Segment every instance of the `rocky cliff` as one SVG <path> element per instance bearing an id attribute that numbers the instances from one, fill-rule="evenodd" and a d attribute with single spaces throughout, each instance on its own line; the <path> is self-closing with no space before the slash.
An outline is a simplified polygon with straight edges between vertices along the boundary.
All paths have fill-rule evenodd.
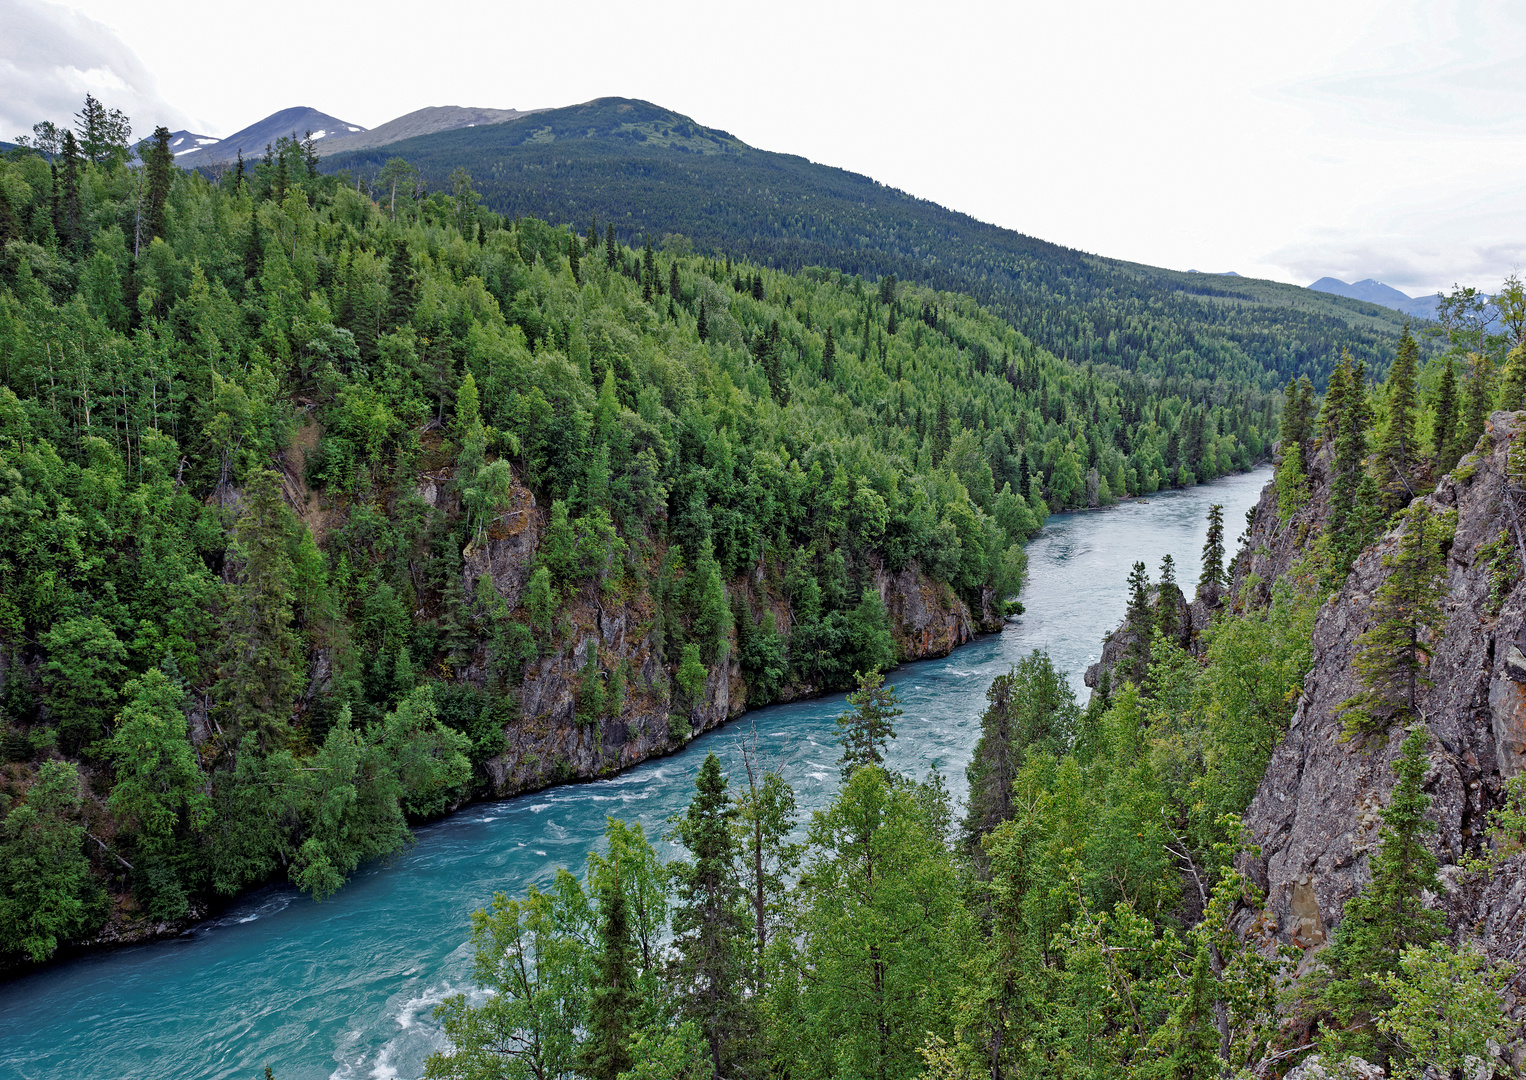
<path id="1" fill-rule="evenodd" d="M 506 751 L 487 762 L 491 797 L 506 797 L 561 782 L 599 778 L 679 748 L 692 737 L 742 713 L 749 706 L 749 690 L 736 660 L 735 629 L 730 659 L 709 669 L 702 704 L 675 718 L 671 683 L 653 638 L 654 610 L 645 591 L 629 597 L 605 597 L 591 584 L 571 602 L 550 650 L 529 665 L 519 691 L 519 715 L 505 726 Z M 872 579 L 885 607 L 902 661 L 944 656 L 979 633 L 999 630 L 1003 624 L 992 597 L 985 596 L 978 615 L 949 589 L 933 582 L 912 563 L 896 574 L 877 566 Z M 547 519 L 531 492 L 517 486 L 507 508 L 493 523 L 484 542 L 463 553 L 462 581 L 468 599 L 483 585 L 493 588 L 511 614 L 520 604 Z M 624 706 L 618 715 L 583 724 L 577 718 L 576 688 L 590 644 L 605 672 L 622 665 L 629 674 Z M 781 627 L 791 625 L 788 601 L 770 594 L 761 574 L 727 583 L 730 590 L 746 590 L 757 606 L 772 609 Z M 486 681 L 493 657 L 482 643 L 458 676 L 480 687 Z M 417 491 L 423 500 L 439 507 L 448 496 L 446 485 L 423 478 Z M 824 692 L 822 687 L 790 684 L 775 700 L 792 700 Z"/>
<path id="2" fill-rule="evenodd" d="M 1427 789 L 1438 828 L 1432 839 L 1448 892 L 1433 902 L 1445 910 L 1457 940 L 1473 939 L 1493 957 L 1518 964 L 1526 958 L 1526 863 L 1519 854 L 1486 879 L 1461 869 L 1463 857 L 1482 853 L 1488 816 L 1500 803 L 1502 783 L 1526 766 L 1526 659 L 1522 656 L 1526 592 L 1515 576 L 1500 578 L 1495 552 L 1509 522 L 1505 470 L 1509 444 L 1520 435 L 1526 413 L 1495 413 L 1479 445 L 1426 499 L 1434 512 L 1457 511 L 1457 528 L 1446 557 L 1446 628 L 1429 642 L 1431 686 L 1422 691 L 1419 709 L 1429 733 Z M 1345 739 L 1339 704 L 1362 689 L 1353 668 L 1358 638 L 1370 625 L 1372 598 L 1388 574 L 1381 561 L 1396 545 L 1401 526 L 1396 526 L 1361 555 L 1340 589 L 1319 611 L 1314 628 L 1314 667 L 1244 819 L 1260 854 L 1244 859 L 1244 868 L 1267 893 L 1264 923 L 1284 941 L 1308 950 L 1319 947 L 1339 922 L 1345 903 L 1369 881 L 1368 859 L 1379 838 L 1380 811 L 1390 798 L 1403 730 Z M 1305 554 L 1322 521 L 1325 463 L 1317 460 L 1311 504 L 1285 523 L 1278 519 L 1275 490 L 1268 484 L 1236 569 L 1236 585 L 1261 589 Z M 1526 990 L 1517 984 L 1506 1003 L 1518 1021 L 1526 1016 Z M 1517 551 L 1511 532 L 1508 553 Z"/>

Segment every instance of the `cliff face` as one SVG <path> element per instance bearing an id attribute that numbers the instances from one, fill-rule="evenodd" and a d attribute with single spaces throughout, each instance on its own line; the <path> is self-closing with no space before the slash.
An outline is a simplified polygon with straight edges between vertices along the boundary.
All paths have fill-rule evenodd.
<path id="1" fill-rule="evenodd" d="M 710 667 L 702 704 L 674 720 L 671 682 L 660 660 L 653 636 L 654 612 L 646 592 L 623 598 L 604 597 L 590 584 L 574 599 L 550 652 L 530 664 L 519 690 L 519 715 L 505 726 L 506 751 L 488 762 L 491 797 L 505 797 L 557 783 L 605 776 L 680 747 L 689 739 L 743 712 L 748 706 L 748 688 L 736 661 L 735 632 L 729 661 Z M 1003 623 L 992 598 L 985 596 L 978 616 L 962 599 L 928 579 L 913 563 L 895 575 L 876 567 L 872 580 L 883 601 L 901 659 L 914 660 L 946 655 L 981 632 L 999 631 Z M 470 599 L 481 582 L 491 586 L 511 614 L 520 604 L 546 522 L 530 491 L 516 486 L 508 508 L 493 523 L 483 543 L 463 553 L 463 586 Z M 576 690 L 589 645 L 593 645 L 605 672 L 622 663 L 628 673 L 624 706 L 618 715 L 583 724 L 576 717 Z M 730 590 L 747 589 L 755 604 L 773 609 L 779 627 L 791 625 L 788 601 L 769 594 L 760 577 L 727 583 Z M 486 680 L 492 659 L 483 644 L 458 676 L 480 687 Z M 818 694 L 822 687 L 794 685 L 784 687 L 776 700 L 787 701 Z M 446 498 L 443 487 L 426 480 L 419 487 L 419 496 L 434 505 Z"/>
<path id="2" fill-rule="evenodd" d="M 1507 528 L 1505 473 L 1506 453 L 1526 414 L 1497 412 L 1475 451 L 1425 499 L 1434 512 L 1457 511 L 1457 531 L 1447 556 L 1446 627 L 1430 642 L 1432 686 L 1422 692 L 1418 709 L 1430 734 L 1426 782 L 1438 830 L 1432 839 L 1448 894 L 1434 899 L 1459 937 L 1476 939 L 1494 958 L 1526 960 L 1524 857 L 1516 856 L 1486 883 L 1460 871 L 1459 860 L 1482 849 L 1489 813 L 1499 805 L 1503 782 L 1526 766 L 1526 658 L 1522 658 L 1526 587 L 1518 583 L 1501 602 L 1494 595 L 1494 562 L 1483 549 Z M 1358 638 L 1369 626 L 1373 596 L 1389 574 L 1381 562 L 1399 539 L 1397 526 L 1361 555 L 1341 589 L 1318 613 L 1314 630 L 1314 663 L 1285 735 L 1244 818 L 1260 856 L 1245 859 L 1244 868 L 1267 893 L 1266 924 L 1288 943 L 1309 949 L 1326 942 L 1346 903 L 1370 878 L 1368 860 L 1378 841 L 1381 811 L 1391 796 L 1403 729 L 1344 740 L 1339 704 L 1362 689 L 1353 668 Z M 1275 492 L 1269 484 L 1257 509 L 1248 549 L 1236 567 L 1238 586 L 1252 573 L 1267 584 L 1301 557 L 1322 519 L 1325 493 L 1320 461 L 1311 504 L 1287 523 L 1278 522 Z M 1526 1014 L 1525 992 L 1507 1002 L 1517 1020 Z"/>

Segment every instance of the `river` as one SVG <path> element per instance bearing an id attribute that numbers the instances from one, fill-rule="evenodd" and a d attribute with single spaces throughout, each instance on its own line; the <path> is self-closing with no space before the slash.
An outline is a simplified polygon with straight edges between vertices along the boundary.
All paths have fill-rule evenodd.
<path id="1" fill-rule="evenodd" d="M 740 733 L 754 730 L 767 762 L 779 763 L 805 814 L 825 806 L 837 787 L 836 718 L 844 707 L 842 694 L 806 702 L 762 708 L 695 740 L 678 755 L 644 764 L 614 778 L 473 806 L 418 830 L 418 843 L 397 858 L 363 868 L 336 896 L 317 904 L 284 885 L 258 890 L 182 938 L 63 961 L 0 984 L 0 1077 L 40 1078 L 258 1078 L 271 1065 L 277 1080 L 418 1077 L 440 1037 L 430 1012 L 444 997 L 466 988 L 468 916 L 498 889 L 516 895 L 529 883 L 548 881 L 557 866 L 577 867 L 600 840 L 606 814 L 640 821 L 665 857 L 673 853 L 658 837 L 668 816 L 686 806 L 699 764 L 710 751 L 735 768 Z M 991 680 L 1034 648 L 1046 650 L 1085 702 L 1082 674 L 1123 615 L 1129 567 L 1142 558 L 1155 578 L 1162 555 L 1171 552 L 1188 595 L 1198 576 L 1208 506 L 1222 502 L 1230 546 L 1271 471 L 1265 467 L 1185 491 L 1164 493 L 1106 510 L 1055 515 L 1028 547 L 1031 578 L 1022 596 L 1027 612 L 1000 634 L 984 637 L 943 659 L 904 665 L 888 675 L 904 702 L 888 765 L 919 777 L 936 766 L 959 797 Z"/>

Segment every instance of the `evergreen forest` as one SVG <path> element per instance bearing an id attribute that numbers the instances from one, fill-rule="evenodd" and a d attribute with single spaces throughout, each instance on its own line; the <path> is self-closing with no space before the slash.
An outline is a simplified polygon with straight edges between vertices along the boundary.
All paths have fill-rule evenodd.
<path id="1" fill-rule="evenodd" d="M 163 127 L 131 152 L 126 119 L 89 99 L 73 127 L 44 126 L 0 159 L 0 946 L 6 965 L 32 964 L 91 943 L 174 931 L 249 887 L 282 880 L 324 899 L 364 862 L 401 849 L 415 825 L 478 799 L 593 775 L 672 749 L 745 707 L 846 688 L 839 794 L 809 820 L 756 746 L 737 776 L 709 757 L 667 835 L 685 854 L 666 865 L 638 826 L 610 818 L 604 848 L 519 896 L 487 896 L 471 918 L 472 990 L 444 1002 L 428 1075 L 472 1080 L 1275 1076 L 1309 1052 L 1359 1054 L 1399 1075 L 1452 1075 L 1507 1035 L 1495 995 L 1505 974 L 1451 948 L 1424 897 L 1439 890 L 1417 696 L 1446 607 L 1435 601 L 1452 519 L 1414 500 L 1467 469 L 1492 409 L 1526 406 L 1526 296 L 1512 279 L 1494 297 L 1459 288 L 1419 337 L 1358 305 L 1297 312 L 1219 277 L 1198 290 L 1076 253 L 1004 254 L 959 237 L 960 260 L 851 243 L 827 228 L 805 245 L 740 208 L 725 230 L 639 219 L 584 195 L 572 210 L 488 167 L 483 181 L 449 156 L 347 171 L 295 137 L 216 176 L 176 169 Z M 1215 507 L 1193 603 L 1169 560 L 1135 567 L 1118 655 L 1085 705 L 1042 652 L 992 682 L 962 806 L 939 774 L 905 777 L 886 765 L 901 715 L 889 668 L 927 652 L 903 623 L 903 593 L 974 630 L 999 630 L 1028 573 L 1023 545 L 1052 514 L 1207 480 L 1267 459 L 1276 445 L 1276 514 L 1304 546 L 1276 582 L 1247 575 Z M 1379 536 L 1394 534 L 1358 663 L 1363 691 L 1342 706 L 1347 737 L 1402 740 L 1363 890 L 1318 962 L 1302 967 L 1261 921 L 1241 823 L 1312 665 L 1314 617 Z M 580 129 L 685 156 L 697 185 L 729 191 L 711 165 L 762 157 L 721 133 L 617 117 L 533 115 L 525 143 L 558 147 Z M 1519 783 L 1486 823 L 1498 852 L 1526 843 L 1526 793 Z M 1490 555 L 1502 603 L 1522 571 L 1507 532 Z M 895 227 L 878 200 L 832 228 Z M 630 162 L 578 175 L 641 177 Z"/>
<path id="2" fill-rule="evenodd" d="M 310 141 L 287 140 L 216 180 L 175 169 L 163 128 L 129 154 L 126 120 L 90 98 L 73 128 L 46 126 L 0 161 L 0 749 L 0 947 L 9 959 L 43 960 L 66 943 L 170 927 L 257 883 L 283 878 L 322 898 L 363 861 L 407 844 L 410 825 L 478 797 L 613 771 L 636 754 L 662 753 L 745 706 L 843 687 L 917 652 L 880 591 L 900 579 L 973 629 L 998 628 L 1026 573 L 1022 544 L 1052 512 L 1211 478 L 1263 459 L 1275 430 L 1275 395 L 1060 360 L 967 296 L 810 266 L 788 274 L 678 237 L 628 246 L 606 221 L 564 226 L 489 211 L 464 170 L 447 191 L 364 194 L 351 180 L 321 173 Z M 616 612 L 640 650 L 613 650 L 599 628 Z"/>
<path id="3" fill-rule="evenodd" d="M 855 173 L 748 146 L 734 136 L 648 102 L 603 97 L 587 104 L 536 112 L 509 122 L 421 136 L 372 150 L 337 153 L 322 164 L 392 192 L 399 164 L 407 167 L 406 189 L 449 190 L 455 168 L 470 170 L 489 208 L 507 215 L 528 214 L 581 224 L 595 214 L 613 221 L 621 238 L 683 234 L 703 250 L 722 249 L 766 266 L 795 270 L 816 264 L 872 279 L 891 276 L 971 296 L 1054 356 L 1154 377 L 1178 378 L 1233 391 L 1243 386 L 1269 390 L 1302 375 L 1323 387 L 1343 347 L 1380 375 L 1406 318 L 1391 309 L 1280 284 L 1229 275 L 1166 270 L 1069 249 L 973 219 Z"/>
<path id="4" fill-rule="evenodd" d="M 472 918 L 474 981 L 488 996 L 454 996 L 436 1011 L 451 1046 L 430 1058 L 428 1077 L 843 1077 L 957 1080 L 979 1077 L 1189 1078 L 1279 1076 L 1306 1060 L 1310 1075 L 1510 1076 L 1493 1054 L 1514 1035 L 1499 993 L 1519 971 L 1449 942 L 1427 785 L 1429 729 L 1415 719 L 1432 643 L 1446 621 L 1444 552 L 1457 516 L 1416 501 L 1450 471 L 1463 481 L 1478 459 L 1463 457 L 1494 407 L 1526 407 L 1522 289 L 1512 279 L 1492 298 L 1461 289 L 1445 298 L 1440 355 L 1419 367 L 1417 342 L 1406 333 L 1380 385 L 1345 353 L 1321 401 L 1305 379 L 1287 386 L 1273 513 L 1299 537 L 1300 559 L 1274 582 L 1260 582 L 1227 552 L 1223 507 L 1212 506 L 1192 607 L 1167 556 L 1156 573 L 1136 562 L 1118 651 L 1084 708 L 1047 656 L 1037 650 L 991 684 L 963 807 L 952 806 L 943 776 L 906 777 L 885 766 L 900 710 L 895 690 L 876 675 L 863 680 L 840 718 L 843 786 L 829 807 L 800 822 L 790 788 L 753 749 L 729 778 L 712 755 L 700 770 L 691 804 L 668 825 L 684 856 L 664 866 L 638 827 L 609 818 L 606 851 L 517 898 L 499 894 Z M 1356 556 L 1389 528 L 1397 531 L 1354 664 L 1364 690 L 1343 705 L 1347 739 L 1396 740 L 1392 793 L 1378 813 L 1369 876 L 1322 951 L 1283 944 L 1240 857 L 1250 849 L 1242 821 L 1314 663 L 1314 617 L 1350 573 Z M 1459 872 L 1480 885 L 1526 843 L 1526 783 L 1517 775 Z M 1483 552 L 1494 580 L 1494 613 L 1523 573 L 1510 531 Z M 1526 474 L 1512 449 L 1511 482 Z"/>

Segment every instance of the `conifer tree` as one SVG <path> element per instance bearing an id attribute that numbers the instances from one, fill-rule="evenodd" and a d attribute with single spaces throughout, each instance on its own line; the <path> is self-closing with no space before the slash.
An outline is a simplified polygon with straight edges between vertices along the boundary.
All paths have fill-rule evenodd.
<path id="1" fill-rule="evenodd" d="M 894 686 L 884 686 L 881 672 L 858 673 L 858 690 L 847 695 L 848 709 L 837 718 L 844 752 L 839 762 L 845 780 L 857 769 L 864 766 L 883 766 L 885 745 L 896 736 L 891 722 L 902 713 Z"/>
<path id="2" fill-rule="evenodd" d="M 1404 505 L 1414 494 L 1409 474 L 1416 456 L 1414 437 L 1417 401 L 1416 394 L 1416 377 L 1418 361 L 1418 347 L 1406 323 L 1399 345 L 1398 351 L 1387 378 L 1388 424 L 1378 449 L 1384 499 L 1389 507 Z"/>
<path id="3" fill-rule="evenodd" d="M 1126 651 L 1125 675 L 1136 683 L 1142 683 L 1150 662 L 1150 644 L 1154 624 L 1149 601 L 1150 584 L 1146 565 L 1141 561 L 1135 561 L 1128 579 L 1129 598 L 1124 625 L 1132 636 Z"/>
<path id="4" fill-rule="evenodd" d="M 161 125 L 154 130 L 151 144 L 145 155 L 145 167 L 147 182 L 147 200 L 146 217 L 149 237 L 167 237 L 166 203 L 170 192 L 174 161 L 169 144 L 169 130 Z"/>
<path id="5" fill-rule="evenodd" d="M 1493 360 L 1487 348 L 1481 348 L 1468 356 L 1469 374 L 1462 427 L 1460 453 L 1470 452 L 1484 432 L 1486 422 L 1494 404 L 1496 376 Z"/>
<path id="6" fill-rule="evenodd" d="M 569 268 L 575 282 L 581 285 L 582 281 L 580 262 L 579 246 L 575 233 L 569 231 L 567 248 L 569 263 Z"/>
<path id="7" fill-rule="evenodd" d="M 832 381 L 835 376 L 836 347 L 832 327 L 827 328 L 822 357 L 822 371 L 823 379 L 828 382 Z"/>
<path id="8" fill-rule="evenodd" d="M 298 670 L 299 640 L 293 628 L 292 598 L 295 591 L 295 569 L 292 558 L 293 537 L 299 527 L 284 501 L 278 475 L 267 469 L 257 469 L 246 479 L 235 541 L 236 578 L 223 614 L 223 668 L 216 696 L 228 726 L 239 732 L 258 731 L 265 746 L 278 745 L 288 721 Z"/>
<path id="9" fill-rule="evenodd" d="M 732 824 L 737 815 L 718 758 L 709 753 L 696 776 L 696 794 L 674 828 L 674 838 L 688 850 L 692 861 L 675 863 L 672 870 L 678 896 L 672 922 L 677 954 L 673 967 L 680 1015 L 695 1022 L 709 1046 L 715 1076 L 738 1076 L 739 1059 L 756 1025 L 742 996 L 746 972 L 746 923 L 736 864 L 737 850 Z"/>
<path id="10" fill-rule="evenodd" d="M 1387 806 L 1381 812 L 1382 825 L 1378 850 L 1370 859 L 1371 878 L 1367 886 L 1348 902 L 1325 958 L 1334 977 L 1322 993 L 1322 1003 L 1333 1012 L 1348 1034 L 1344 1041 L 1360 1040 L 1354 1050 L 1367 1051 L 1371 1019 L 1392 1004 L 1378 977 L 1398 971 L 1400 957 L 1408 946 L 1429 946 L 1447 933 L 1444 913 L 1425 907 L 1422 894 L 1444 892 L 1437 876 L 1437 860 L 1423 838 L 1437 827 L 1425 814 L 1432 800 L 1422 789 L 1428 764 L 1424 753 L 1429 734 L 1424 724 L 1415 724 L 1407 733 L 1394 767 L 1396 783 Z M 1393 1048 L 1379 1044 L 1379 1052 L 1385 1059 Z"/>
<path id="11" fill-rule="evenodd" d="M 258 282 L 261 274 L 264 260 L 263 241 L 260 228 L 257 205 L 250 215 L 250 222 L 243 255 L 243 266 L 246 283 Z"/>
<path id="12" fill-rule="evenodd" d="M 619 1074 L 631 1069 L 630 1041 L 636 1026 L 640 1001 L 636 989 L 635 950 L 628 903 L 618 865 L 614 864 L 602 883 L 596 961 L 596 978 L 590 989 L 587 1034 L 581 1053 L 584 1074 L 592 1080 L 618 1080 Z"/>
<path id="13" fill-rule="evenodd" d="M 966 773 L 969 786 L 968 809 L 964 824 L 964 847 L 982 869 L 986 863 L 979 841 L 1014 814 L 1012 785 L 1030 752 L 1061 753 L 1068 745 L 1078 722 L 1077 702 L 1063 674 L 1056 670 L 1047 654 L 1035 650 L 1004 674 L 996 677 L 987 691 L 988 706 L 981 718 L 981 734 Z"/>
<path id="14" fill-rule="evenodd" d="M 1446 563 L 1440 548 L 1451 532 L 1452 514 L 1433 516 L 1425 502 L 1415 502 L 1408 511 L 1396 549 L 1383 557 L 1383 567 L 1390 572 L 1372 602 L 1373 625 L 1359 638 L 1355 666 L 1367 689 L 1343 702 L 1348 731 L 1380 731 L 1390 723 L 1407 721 L 1415 712 L 1418 690 L 1430 684 L 1425 672 L 1428 660 L 1421 637 L 1439 634 L 1446 623 L 1443 605 L 1446 586 Z"/>
<path id="15" fill-rule="evenodd" d="M 1159 571 L 1159 585 L 1156 624 L 1164 638 L 1174 642 L 1180 630 L 1178 609 L 1182 599 L 1181 592 L 1176 582 L 1174 558 L 1168 553 L 1163 556 Z"/>
<path id="16" fill-rule="evenodd" d="M 1330 384 L 1320 421 L 1332 446 L 1330 498 L 1327 525 L 1327 536 L 1336 574 L 1342 578 L 1348 573 L 1361 549 L 1361 523 L 1357 503 L 1357 492 L 1364 470 L 1369 415 L 1363 382 L 1364 367 L 1343 350 Z"/>
<path id="17" fill-rule="evenodd" d="M 1226 580 L 1224 565 L 1225 547 L 1223 509 L 1223 504 L 1212 504 L 1208 512 L 1208 531 L 1202 551 L 1202 567 L 1198 583 L 1198 596 L 1212 606 L 1217 603 Z"/>
<path id="18" fill-rule="evenodd" d="M 651 243 L 650 237 L 647 237 L 643 251 L 641 276 L 643 301 L 651 303 L 657 289 L 657 273 L 655 253 Z"/>
<path id="19" fill-rule="evenodd" d="M 613 223 L 609 221 L 606 226 L 605 241 L 605 247 L 606 261 L 608 268 L 612 269 L 616 266 L 618 259 L 617 247 Z"/>
<path id="20" fill-rule="evenodd" d="M 1436 473 L 1441 474 L 1450 472 L 1461 455 L 1458 437 L 1457 375 L 1452 356 L 1448 354 L 1445 358 L 1443 370 L 1437 394 L 1433 432 L 1433 448 L 1436 459 Z"/>
<path id="21" fill-rule="evenodd" d="M 242 187 L 245 181 L 246 168 L 240 147 L 237 152 L 237 156 L 233 176 L 233 187 L 236 192 Z"/>
<path id="22" fill-rule="evenodd" d="M 705 302 L 701 298 L 697 321 L 697 336 L 701 342 L 707 342 L 709 338 L 709 330 Z"/>
<path id="23" fill-rule="evenodd" d="M 681 300 L 681 289 L 678 265 L 676 257 L 670 264 L 668 291 L 669 296 L 675 303 Z"/>
<path id="24" fill-rule="evenodd" d="M 63 165 L 61 182 L 58 187 L 58 194 L 54 225 L 57 238 L 66 251 L 75 255 L 82 254 L 85 238 L 82 219 L 83 211 L 80 188 L 80 171 L 83 160 L 72 131 L 65 129 L 62 136 L 60 155 Z"/>

